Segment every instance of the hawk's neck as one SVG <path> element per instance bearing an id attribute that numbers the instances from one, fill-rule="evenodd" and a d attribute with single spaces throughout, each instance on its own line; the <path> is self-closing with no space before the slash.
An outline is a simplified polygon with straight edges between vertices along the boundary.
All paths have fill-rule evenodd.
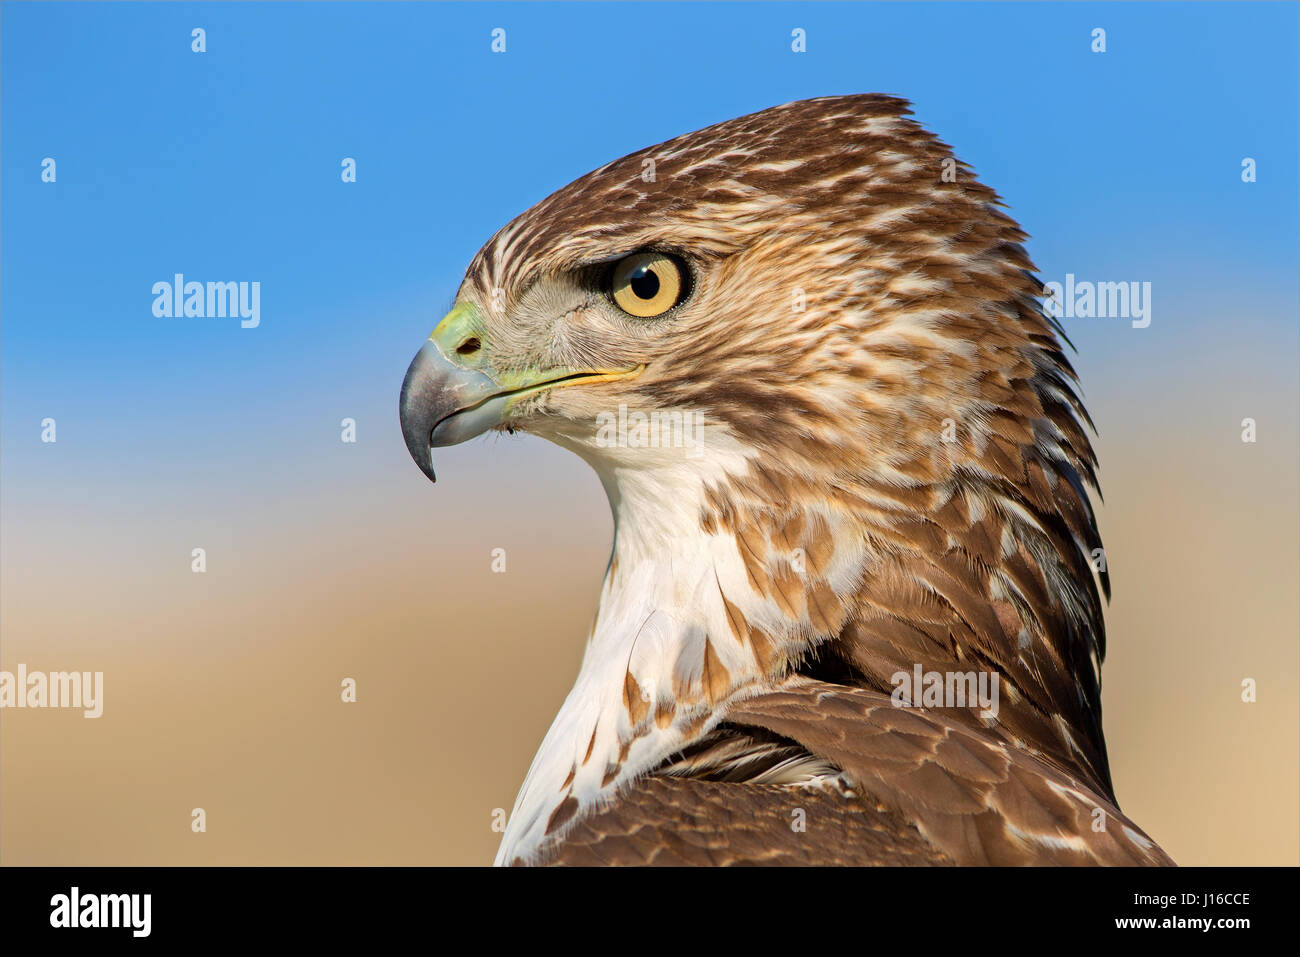
<path id="1" fill-rule="evenodd" d="M 709 731 L 724 717 L 727 705 L 769 687 L 794 671 L 891 693 L 899 672 L 996 672 L 1002 683 L 1001 711 L 995 718 L 971 701 L 967 719 L 1026 749 L 1043 753 L 1109 792 L 1098 717 L 1080 703 L 1096 685 L 1074 671 L 1091 667 L 1087 615 L 1043 543 L 1032 515 L 1019 515 L 1019 528 L 989 490 L 952 485 L 916 493 L 914 507 L 904 509 L 865 488 L 828 490 L 766 461 L 730 438 L 713 435 L 707 454 L 692 461 L 677 450 L 593 451 L 574 440 L 555 439 L 591 461 L 604 483 L 614 517 L 615 542 L 595 621 L 577 679 L 536 754 L 510 817 L 496 863 L 528 861 L 581 817 Z"/>

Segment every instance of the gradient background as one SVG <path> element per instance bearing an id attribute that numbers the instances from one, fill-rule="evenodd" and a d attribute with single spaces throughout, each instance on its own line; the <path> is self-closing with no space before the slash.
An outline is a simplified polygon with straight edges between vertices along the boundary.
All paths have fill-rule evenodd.
<path id="1" fill-rule="evenodd" d="M 533 437 L 490 438 L 440 452 L 435 487 L 410 462 L 397 425 L 397 394 L 407 363 L 449 303 L 470 256 L 506 220 L 597 164 L 686 131 L 800 97 L 865 91 L 896 92 L 1007 200 L 1044 278 L 1152 282 L 1153 323 L 1141 330 L 1120 319 L 1065 319 L 1099 440 L 1106 504 L 1100 515 L 1115 587 L 1104 679 L 1105 722 L 1120 805 L 1182 864 L 1297 863 L 1298 557 L 1297 7 L 1293 4 L 1102 5 L 269 5 L 37 4 L 0 5 L 0 275 L 0 668 L 105 672 L 104 717 L 54 710 L 0 711 L 0 856 L 6 864 L 487 864 L 495 848 L 491 810 L 510 806 L 531 756 L 575 675 L 610 547 L 611 521 L 597 479 L 579 460 Z M 261 281 L 261 328 L 244 330 L 235 319 L 155 319 L 151 286 L 178 271 L 192 279 Z M 340 680 L 357 679 L 359 703 L 340 704 Z M 40 419 L 57 419 L 58 444 L 40 443 Z M 1242 678 L 1259 681 L 1259 703 L 1240 703 Z M 358 183 L 340 183 L 342 157 L 357 158 Z M 508 30 L 508 53 L 490 53 L 491 28 Z M 791 28 L 808 30 L 808 53 L 790 53 Z M 358 444 L 340 442 L 342 417 L 358 420 Z M 207 548 L 208 573 L 190 572 L 191 548 Z M 1092 28 L 1107 29 L 1108 53 L 1090 53 Z M 1241 419 L 1257 419 L 1259 442 L 1242 444 Z M 40 182 L 43 157 L 57 159 L 58 183 Z M 191 808 L 207 810 L 207 833 L 190 832 Z M 492 548 L 507 549 L 508 572 L 490 572 Z M 194 26 L 207 29 L 207 53 L 189 51 Z M 1258 183 L 1239 180 L 1245 156 L 1258 161 Z"/>

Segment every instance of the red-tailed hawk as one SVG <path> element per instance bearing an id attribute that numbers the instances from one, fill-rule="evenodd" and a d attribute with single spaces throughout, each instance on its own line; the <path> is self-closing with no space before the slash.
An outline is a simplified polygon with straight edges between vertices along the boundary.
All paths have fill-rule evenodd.
<path id="1" fill-rule="evenodd" d="M 1172 863 L 1115 805 L 1100 720 L 1099 669 L 1104 650 L 1101 546 L 1089 500 L 1095 462 L 1058 327 L 1044 314 L 1022 232 L 987 187 L 893 97 L 859 94 L 790 103 L 694 132 L 609 163 L 560 190 L 502 228 L 473 259 L 452 309 L 411 363 L 401 394 L 401 424 L 410 453 L 432 479 L 431 450 L 495 429 L 531 431 L 581 455 L 600 475 L 614 514 L 616 541 L 577 681 L 536 754 L 510 816 L 497 863 L 807 864 Z"/>

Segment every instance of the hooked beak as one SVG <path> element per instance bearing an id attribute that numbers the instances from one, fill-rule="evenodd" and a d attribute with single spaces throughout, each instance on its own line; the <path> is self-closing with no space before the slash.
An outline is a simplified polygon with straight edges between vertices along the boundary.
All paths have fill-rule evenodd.
<path id="1" fill-rule="evenodd" d="M 431 481 L 436 481 L 432 460 L 432 448 L 459 444 L 505 422 L 513 403 L 524 396 L 557 387 L 629 378 L 641 373 L 645 365 L 619 370 L 587 369 L 554 369 L 494 375 L 484 360 L 484 329 L 477 310 L 471 303 L 461 303 L 443 319 L 413 359 L 403 380 L 400 397 L 400 420 L 405 443 L 416 464 Z"/>
<path id="2" fill-rule="evenodd" d="M 400 416 L 402 431 L 408 450 L 421 470 L 432 481 L 436 481 L 431 452 L 434 447 L 456 444 L 480 434 L 502 420 L 506 398 L 497 383 L 484 373 L 458 367 L 444 356 L 431 339 L 418 352 L 408 368 L 400 393 Z"/>

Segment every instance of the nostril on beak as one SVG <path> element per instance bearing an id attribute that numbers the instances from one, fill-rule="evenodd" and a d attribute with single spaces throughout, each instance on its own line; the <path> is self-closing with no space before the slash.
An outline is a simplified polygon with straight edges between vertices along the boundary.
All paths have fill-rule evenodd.
<path id="1" fill-rule="evenodd" d="M 471 337 L 457 347 L 456 353 L 461 356 L 469 356 L 479 351 L 481 347 L 481 342 L 479 338 L 475 337 Z"/>

